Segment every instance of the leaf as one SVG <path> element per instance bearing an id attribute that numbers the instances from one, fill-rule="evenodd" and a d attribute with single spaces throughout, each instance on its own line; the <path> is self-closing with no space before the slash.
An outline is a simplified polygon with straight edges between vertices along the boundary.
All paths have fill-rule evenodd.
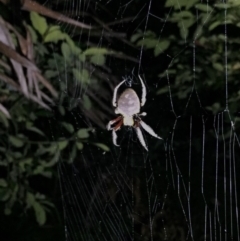
<path id="1" fill-rule="evenodd" d="M 101 48 L 93 47 L 91 48 L 90 48 L 84 51 L 83 54 L 87 56 L 88 55 L 99 55 L 110 54 L 110 51 L 105 48 Z"/>
<path id="2" fill-rule="evenodd" d="M 33 204 L 33 206 L 35 213 L 36 219 L 39 225 L 43 225 L 46 221 L 46 212 L 43 207 L 39 202 L 35 201 Z"/>
<path id="3" fill-rule="evenodd" d="M 85 62 L 86 58 L 86 55 L 82 54 L 79 54 L 78 56 L 80 61 L 83 62 Z"/>
<path id="4" fill-rule="evenodd" d="M 83 98 L 83 103 L 84 107 L 88 110 L 90 110 L 92 105 L 91 102 L 90 98 L 86 95 L 84 95 Z"/>
<path id="5" fill-rule="evenodd" d="M 109 147 L 104 144 L 100 143 L 94 143 L 94 144 L 103 150 L 108 152 L 109 151 L 110 151 Z"/>
<path id="6" fill-rule="evenodd" d="M 157 92 L 156 94 L 159 95 L 166 93 L 170 90 L 169 89 L 168 87 L 163 87 L 165 88 L 160 88 Z"/>
<path id="7" fill-rule="evenodd" d="M 165 3 L 165 7 L 170 7 L 174 6 L 175 3 L 174 0 L 167 0 Z"/>
<path id="8" fill-rule="evenodd" d="M 59 150 L 61 150 L 65 149 L 68 144 L 68 142 L 69 141 L 66 140 L 58 142 L 58 146 Z"/>
<path id="9" fill-rule="evenodd" d="M 98 54 L 99 55 L 95 55 L 90 58 L 90 62 L 92 62 L 92 63 L 97 65 L 102 66 L 104 65 L 106 61 L 106 57 L 104 55 Z"/>
<path id="10" fill-rule="evenodd" d="M 132 34 L 130 41 L 134 43 L 135 42 L 141 37 L 142 37 L 143 34 L 141 33 L 137 33 L 133 35 Z"/>
<path id="11" fill-rule="evenodd" d="M 75 145 L 73 145 L 69 158 L 68 163 L 73 163 L 74 159 L 75 160 L 77 153 L 77 149 Z"/>
<path id="12" fill-rule="evenodd" d="M 34 12 L 30 12 L 30 18 L 33 26 L 41 35 L 45 35 L 44 34 L 47 30 L 48 26 L 45 18 L 39 15 L 38 13 Z"/>
<path id="13" fill-rule="evenodd" d="M 231 5 L 230 4 L 222 3 L 218 3 L 214 5 L 214 7 L 222 9 L 226 9 L 231 7 Z"/>
<path id="14" fill-rule="evenodd" d="M 190 0 L 192 1 L 188 1 L 186 5 L 186 8 L 187 10 L 194 6 L 196 2 L 200 1 L 198 0 Z"/>
<path id="15" fill-rule="evenodd" d="M 79 47 L 75 45 L 74 41 L 68 36 L 70 35 L 66 35 L 66 38 L 65 38 L 68 45 L 69 45 L 70 49 L 73 54 L 78 55 L 82 53 L 82 51 Z"/>
<path id="16" fill-rule="evenodd" d="M 221 21 L 217 21 L 215 22 L 214 22 L 210 25 L 208 29 L 211 31 L 212 30 L 223 23 L 219 22 Z"/>
<path id="17" fill-rule="evenodd" d="M 18 147 L 22 147 L 24 145 L 23 141 L 14 136 L 11 136 L 10 134 L 9 139 L 10 142 L 13 146 Z"/>
<path id="18" fill-rule="evenodd" d="M 27 158 L 22 160 L 21 160 L 18 162 L 19 166 L 23 172 L 27 169 L 24 167 L 27 165 L 31 165 L 33 160 L 32 158 Z"/>
<path id="19" fill-rule="evenodd" d="M 0 120 L 4 125 L 7 129 L 9 127 L 9 123 L 7 118 L 0 110 Z"/>
<path id="20" fill-rule="evenodd" d="M 11 196 L 11 193 L 10 189 L 6 188 L 0 188 L 0 201 L 4 202 L 8 200 Z"/>
<path id="21" fill-rule="evenodd" d="M 137 46 L 144 46 L 148 49 L 153 48 L 158 45 L 159 42 L 158 39 L 148 38 L 144 38 L 146 39 L 143 39 L 137 42 Z"/>
<path id="22" fill-rule="evenodd" d="M 56 43 L 61 40 L 65 40 L 66 36 L 66 34 L 61 32 L 60 30 L 54 30 L 56 31 L 49 32 L 45 35 L 44 40 L 45 43 L 49 42 L 53 42 Z"/>
<path id="23" fill-rule="evenodd" d="M 221 72 L 225 71 L 224 70 L 224 66 L 222 64 L 218 63 L 213 63 L 213 67 L 217 70 Z"/>
<path id="24" fill-rule="evenodd" d="M 60 26 L 56 25 L 53 25 L 49 27 L 48 30 L 49 33 L 57 30 L 60 30 Z"/>
<path id="25" fill-rule="evenodd" d="M 4 214 L 6 215 L 10 215 L 12 212 L 10 208 L 6 207 L 4 210 Z"/>
<path id="26" fill-rule="evenodd" d="M 55 77 L 59 75 L 59 72 L 58 71 L 50 70 L 46 70 L 46 73 L 45 71 L 44 76 L 48 79 Z"/>
<path id="27" fill-rule="evenodd" d="M 55 151 L 57 152 L 55 153 L 53 158 L 49 161 L 41 161 L 42 166 L 45 167 L 51 167 L 55 165 L 58 161 L 59 160 L 60 152 L 59 151 Z"/>
<path id="28" fill-rule="evenodd" d="M 181 28 L 180 31 L 180 36 L 183 37 L 181 38 L 185 40 L 188 36 L 189 32 L 188 29 Z"/>
<path id="29" fill-rule="evenodd" d="M 73 133 L 74 132 L 74 128 L 72 124 L 64 122 L 61 123 L 68 132 Z"/>
<path id="30" fill-rule="evenodd" d="M 45 135 L 42 131 L 37 128 L 33 126 L 26 126 L 26 129 L 33 132 L 37 133 L 42 136 L 46 136 Z"/>
<path id="31" fill-rule="evenodd" d="M 88 138 L 89 136 L 89 132 L 88 134 L 89 129 L 85 128 L 81 128 L 83 129 L 79 129 L 77 133 L 77 137 L 81 139 Z"/>
<path id="32" fill-rule="evenodd" d="M 200 4 L 196 4 L 195 7 L 195 8 L 204 12 L 210 12 L 214 9 L 212 7 L 207 4 L 203 4 L 199 3 Z"/>
<path id="33" fill-rule="evenodd" d="M 163 52 L 169 47 L 170 43 L 170 41 L 166 40 L 162 40 L 164 41 L 160 41 L 156 46 L 154 50 L 154 55 L 155 57 L 159 55 L 159 54 Z"/>
<path id="34" fill-rule="evenodd" d="M 65 114 L 65 108 L 62 106 L 58 106 L 58 109 L 61 115 L 64 116 Z"/>
<path id="35" fill-rule="evenodd" d="M 167 0 L 165 4 L 165 7 L 174 7 L 175 10 L 176 8 L 176 10 L 180 8 L 185 7 L 187 9 L 191 8 L 198 0 L 190 0 L 192 1 L 188 0 Z"/>
<path id="36" fill-rule="evenodd" d="M 71 51 L 71 50 L 68 44 L 64 42 L 63 42 L 61 46 L 61 51 L 66 61 L 70 61 Z"/>
<path id="37" fill-rule="evenodd" d="M 0 187 L 7 187 L 7 181 L 5 179 L 1 178 L 0 179 Z"/>
<path id="38" fill-rule="evenodd" d="M 83 148 L 83 143 L 81 142 L 76 142 L 76 145 L 78 150 L 82 150 Z"/>
<path id="39" fill-rule="evenodd" d="M 28 208 L 32 206 L 33 206 L 33 205 L 35 202 L 35 197 L 32 193 L 28 192 L 27 191 L 26 198 L 27 208 Z"/>
<path id="40" fill-rule="evenodd" d="M 73 68 L 72 71 L 75 79 L 80 83 L 84 83 L 88 84 L 90 83 L 90 79 L 88 71 L 85 69 L 79 69 Z"/>

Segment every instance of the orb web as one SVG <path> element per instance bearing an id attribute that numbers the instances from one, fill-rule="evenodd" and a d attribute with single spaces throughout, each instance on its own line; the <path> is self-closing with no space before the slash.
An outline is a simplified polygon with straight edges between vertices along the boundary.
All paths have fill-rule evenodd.
<path id="1" fill-rule="evenodd" d="M 63 103 L 68 106 L 68 114 L 77 132 L 82 128 L 92 128 L 91 138 L 86 139 L 73 158 L 70 150 L 68 156 L 62 156 L 59 161 L 58 170 L 65 228 L 65 240 L 240 240 L 238 203 L 239 195 L 238 178 L 239 162 L 238 113 L 236 104 L 239 96 L 236 81 L 238 57 L 228 55 L 233 48 L 230 43 L 238 44 L 231 26 L 235 7 L 239 8 L 238 1 L 213 1 L 199 1 L 167 0 L 160 10 L 158 1 L 110 1 L 52 1 L 51 5 L 93 28 L 80 30 L 69 25 L 58 22 L 83 49 L 90 49 L 94 47 L 111 49 L 112 53 L 99 54 L 94 60 L 95 65 L 77 60 L 70 65 L 66 61 L 63 69 L 59 69 L 59 84 L 65 83 L 63 93 Z M 141 89 L 138 74 L 142 75 L 147 88 L 147 103 L 142 109 L 148 113 L 144 119 L 164 140 L 158 140 L 143 132 L 149 148 L 149 153 L 143 149 L 132 127 L 122 127 L 118 134 L 120 147 L 112 145 L 111 133 L 105 130 L 104 126 L 109 120 L 114 118 L 114 109 L 111 105 L 114 87 L 126 76 L 128 80 L 123 88 L 135 88 L 140 97 Z M 81 78 L 86 78 L 84 84 L 79 84 L 78 77 L 68 73 L 71 68 L 88 71 L 85 77 L 83 72 Z M 95 142 L 103 142 L 110 148 L 109 152 L 95 146 Z M 53 138 L 62 130 L 54 130 L 54 118 L 49 122 L 53 129 Z M 90 101 L 94 101 L 94 107 L 87 108 Z M 105 20 L 98 17 L 104 16 Z"/>

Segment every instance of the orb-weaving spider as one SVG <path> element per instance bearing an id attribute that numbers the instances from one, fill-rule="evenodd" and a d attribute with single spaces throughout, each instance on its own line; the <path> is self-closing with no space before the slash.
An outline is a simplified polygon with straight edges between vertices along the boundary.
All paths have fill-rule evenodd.
<path id="1" fill-rule="evenodd" d="M 146 112 L 140 113 L 140 102 L 139 98 L 136 93 L 132 88 L 127 88 L 120 96 L 117 101 L 117 92 L 119 88 L 125 81 L 125 79 L 117 85 L 114 90 L 112 102 L 113 106 L 116 107 L 115 112 L 117 114 L 121 114 L 115 119 L 108 122 L 107 129 L 112 130 L 112 134 L 113 140 L 114 145 L 119 146 L 117 143 L 117 136 L 116 132 L 120 129 L 122 125 L 127 126 L 132 126 L 136 130 L 137 136 L 140 142 L 144 148 L 148 151 L 142 132 L 140 128 L 141 127 L 151 135 L 159 139 L 163 139 L 157 135 L 151 127 L 141 120 L 140 116 L 146 116 Z M 141 106 L 144 106 L 146 99 L 146 88 L 141 77 L 138 76 L 141 82 L 142 88 Z M 116 123 L 114 127 L 111 126 Z"/>

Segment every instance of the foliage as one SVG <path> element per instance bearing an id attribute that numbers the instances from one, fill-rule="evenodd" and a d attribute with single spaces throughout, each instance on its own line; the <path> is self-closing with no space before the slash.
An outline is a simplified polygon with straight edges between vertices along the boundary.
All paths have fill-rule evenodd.
<path id="1" fill-rule="evenodd" d="M 239 47 L 240 42 L 237 36 L 233 35 L 234 31 L 228 32 L 228 36 L 223 34 L 225 28 L 232 28 L 238 31 L 240 26 L 239 24 L 240 20 L 239 7 L 239 1 L 228 1 L 228 3 L 215 3 L 203 4 L 196 1 L 179 1 L 167 0 L 165 4 L 165 8 L 174 8 L 166 18 L 169 23 L 167 27 L 175 29 L 176 24 L 180 35 L 174 35 L 170 32 L 168 36 L 164 35 L 159 38 L 155 32 L 150 29 L 144 33 L 140 29 L 131 37 L 131 41 L 139 46 L 143 45 L 147 49 L 153 49 L 155 58 L 167 54 L 173 57 L 166 70 L 164 70 L 158 75 L 162 80 L 166 78 L 171 84 L 171 92 L 173 98 L 177 98 L 179 102 L 178 109 L 183 107 L 180 103 L 185 103 L 186 99 L 191 95 L 193 88 L 197 90 L 200 95 L 200 99 L 205 99 L 201 105 L 204 108 L 214 114 L 224 110 L 227 106 L 224 98 L 219 102 L 214 102 L 210 106 L 205 104 L 211 102 L 211 94 L 205 97 L 205 93 L 220 93 L 224 91 L 223 87 L 226 80 L 230 90 L 237 88 L 238 84 L 239 66 L 239 58 L 235 49 Z M 237 111 L 237 102 L 240 98 L 239 92 L 235 92 L 228 100 L 229 105 L 228 108 L 233 113 Z M 157 94 L 161 95 L 169 92 L 169 86 L 162 86 L 157 90 Z M 195 54 L 197 54 L 198 58 L 193 57 L 192 47 L 194 47 Z M 198 11 L 198 18 L 195 17 L 195 11 Z M 227 17 L 225 20 L 225 11 L 227 9 Z M 227 76 L 223 75 L 227 69 Z M 227 47 L 227 56 L 224 55 Z M 227 66 L 224 58 L 223 57 L 227 58 Z M 194 62 L 188 63 L 193 58 Z M 194 79 L 194 85 L 192 85 L 192 79 Z"/>
<path id="2" fill-rule="evenodd" d="M 0 95 L 5 104 L 5 111 L 0 108 L 0 131 L 1 135 L 0 160 L 0 170 L 3 174 L 0 180 L 0 200 L 4 205 L 4 215 L 11 215 L 12 211 L 15 207 L 20 205 L 25 212 L 34 211 L 35 217 L 39 225 L 45 225 L 47 218 L 47 213 L 52 212 L 54 204 L 50 194 L 46 193 L 42 193 L 40 184 L 35 186 L 31 180 L 38 178 L 44 182 L 44 180 L 56 178 L 56 164 L 60 161 L 65 161 L 71 163 L 83 149 L 86 141 L 92 143 L 93 148 L 109 151 L 108 147 L 101 143 L 91 142 L 91 134 L 94 128 L 87 128 L 83 126 L 73 125 L 68 115 L 69 109 L 60 104 L 65 101 L 63 97 L 57 107 L 52 106 L 52 112 L 38 107 L 41 100 L 38 94 L 47 86 L 50 91 L 54 89 L 51 84 L 60 92 L 65 92 L 68 88 L 62 80 L 60 87 L 58 78 L 66 75 L 85 90 L 89 85 L 97 87 L 97 79 L 91 76 L 88 68 L 84 67 L 94 65 L 103 66 L 105 63 L 105 55 L 109 54 L 108 49 L 94 47 L 83 50 L 81 46 L 77 46 L 67 33 L 61 30 L 60 26 L 55 25 L 48 23 L 47 19 L 32 11 L 29 17 L 26 30 L 31 34 L 32 44 L 28 43 L 33 49 L 36 64 L 40 67 L 45 79 L 51 81 L 43 85 L 36 83 L 37 87 L 34 99 L 36 103 L 24 97 L 19 90 L 11 86 L 17 82 L 0 82 Z M 14 78 L 7 56 L 2 56 L 1 61 L 0 72 L 9 78 Z M 83 108 L 90 110 L 92 107 L 92 102 L 86 93 L 77 97 L 82 98 Z M 62 68 L 58 69 L 57 66 L 63 66 L 67 64 L 70 67 L 66 69 Z M 12 36 L 16 48 L 18 44 L 15 38 L 17 36 Z M 24 55 L 23 51 L 19 53 L 15 52 L 15 55 L 19 54 Z M 17 38 L 23 38 L 19 32 Z M 27 86 L 31 94 L 31 86 Z M 54 118 L 59 115 L 58 121 Z M 56 51 L 52 54 L 53 47 Z M 43 108 L 48 105 L 42 104 Z M 26 79 L 30 80 L 27 74 Z M 51 103 L 50 98 L 46 98 Z"/>

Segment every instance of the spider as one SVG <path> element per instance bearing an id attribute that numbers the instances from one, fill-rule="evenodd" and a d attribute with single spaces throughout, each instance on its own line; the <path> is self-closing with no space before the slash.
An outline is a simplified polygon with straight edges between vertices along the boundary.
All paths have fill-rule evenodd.
<path id="1" fill-rule="evenodd" d="M 135 91 L 131 88 L 127 88 L 120 96 L 117 101 L 117 92 L 119 88 L 125 81 L 125 79 L 116 86 L 114 90 L 112 102 L 113 106 L 116 107 L 115 112 L 117 114 L 121 114 L 115 119 L 108 122 L 107 129 L 112 131 L 113 145 L 119 146 L 117 143 L 117 136 L 116 132 L 120 129 L 122 125 L 129 126 L 133 127 L 136 131 L 137 136 L 142 146 L 148 151 L 140 126 L 151 135 L 156 138 L 163 139 L 157 135 L 152 128 L 142 121 L 141 116 L 146 116 L 146 112 L 140 113 L 140 106 L 144 106 L 146 99 L 146 88 L 142 79 L 140 76 L 138 76 L 141 82 L 142 87 L 142 91 L 141 104 L 138 96 Z M 115 124 L 115 126 L 111 125 Z"/>

